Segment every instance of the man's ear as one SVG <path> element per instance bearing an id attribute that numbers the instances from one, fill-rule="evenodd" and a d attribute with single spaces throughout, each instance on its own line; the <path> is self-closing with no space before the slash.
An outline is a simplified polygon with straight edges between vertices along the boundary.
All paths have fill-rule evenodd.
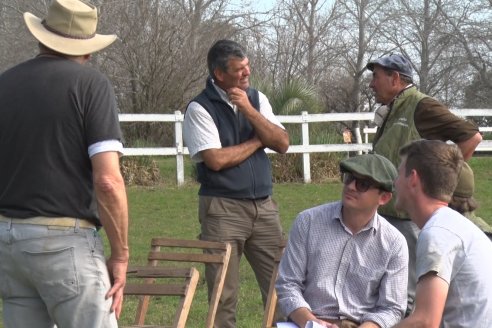
<path id="1" fill-rule="evenodd" d="M 214 71 L 214 75 L 216 80 L 220 82 L 223 82 L 224 78 L 224 72 L 219 68 L 215 68 Z"/>
<path id="2" fill-rule="evenodd" d="M 382 206 L 386 204 L 390 201 L 392 197 L 392 193 L 387 191 L 382 191 L 380 194 L 380 196 L 379 205 Z"/>
<path id="3" fill-rule="evenodd" d="M 409 175 L 410 186 L 414 187 L 415 185 L 416 187 L 417 183 L 421 183 L 419 174 L 418 173 L 415 169 L 412 169 Z"/>
<path id="4" fill-rule="evenodd" d="M 392 84 L 395 86 L 399 86 L 401 83 L 400 74 L 398 72 L 394 71 L 392 71 L 391 80 L 392 80 Z"/>

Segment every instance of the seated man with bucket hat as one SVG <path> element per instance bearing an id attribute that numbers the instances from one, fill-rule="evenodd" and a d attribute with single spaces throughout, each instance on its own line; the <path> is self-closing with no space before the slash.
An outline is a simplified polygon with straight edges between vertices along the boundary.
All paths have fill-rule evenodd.
<path id="1" fill-rule="evenodd" d="M 129 256 L 128 243 L 128 213 L 125 186 L 119 167 L 119 158 L 122 152 L 121 134 L 117 113 L 116 101 L 112 85 L 103 74 L 85 65 L 91 54 L 108 46 L 116 40 L 116 35 L 96 35 L 97 9 L 89 3 L 76 0 L 54 0 L 49 7 L 46 18 L 41 19 L 29 13 L 24 13 L 24 20 L 30 32 L 39 42 L 40 54 L 0 74 L 0 245 L 0 294 L 3 305 L 3 320 L 5 328 L 93 328 L 117 327 L 116 319 L 120 315 Z M 111 254 L 106 261 L 98 231 L 102 226 L 110 243 Z"/>
<path id="2" fill-rule="evenodd" d="M 475 211 L 478 207 L 477 202 L 473 196 L 475 188 L 473 171 L 469 165 L 465 161 L 458 177 L 458 184 L 448 205 L 448 206 L 466 217 L 482 230 L 492 242 L 492 227 L 484 220 L 476 215 Z"/>
<path id="3" fill-rule="evenodd" d="M 279 274 L 276 284 L 279 305 L 283 313 L 300 327 L 305 328 L 307 322 L 313 321 L 324 327 L 352 328 L 357 327 L 392 327 L 402 319 L 406 308 L 407 300 L 408 249 L 403 235 L 376 212 L 379 206 L 385 204 L 392 198 L 393 182 L 397 174 L 396 169 L 390 161 L 382 156 L 374 154 L 367 154 L 343 160 L 340 164 L 343 184 L 342 200 L 329 203 L 305 210 L 299 214 L 291 229 L 287 246 L 279 266 Z"/>

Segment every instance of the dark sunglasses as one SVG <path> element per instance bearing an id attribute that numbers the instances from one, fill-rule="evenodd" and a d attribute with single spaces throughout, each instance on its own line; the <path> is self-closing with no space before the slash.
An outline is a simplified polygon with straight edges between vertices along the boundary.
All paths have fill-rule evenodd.
<path id="1" fill-rule="evenodd" d="M 360 192 L 366 192 L 371 188 L 379 188 L 379 186 L 374 182 L 368 179 L 364 178 L 360 178 L 353 175 L 352 173 L 348 172 L 342 172 L 341 175 L 341 180 L 345 185 L 349 185 L 353 181 L 355 180 L 355 186 L 357 191 Z"/>

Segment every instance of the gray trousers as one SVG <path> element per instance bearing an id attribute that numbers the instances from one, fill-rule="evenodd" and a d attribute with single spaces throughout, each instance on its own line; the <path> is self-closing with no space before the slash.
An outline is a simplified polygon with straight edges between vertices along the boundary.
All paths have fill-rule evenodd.
<path id="1" fill-rule="evenodd" d="M 94 228 L 48 226 L 0 222 L 0 295 L 3 301 L 3 318 L 5 328 L 52 328 L 56 325 L 61 328 L 116 328 L 117 324 L 114 313 L 110 313 L 111 299 L 104 298 L 111 286 L 103 252 L 103 247 L 100 236 Z"/>

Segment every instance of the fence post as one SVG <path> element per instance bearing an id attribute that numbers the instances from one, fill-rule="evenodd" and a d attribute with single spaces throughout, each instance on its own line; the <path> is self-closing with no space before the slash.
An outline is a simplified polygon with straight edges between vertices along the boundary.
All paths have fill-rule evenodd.
<path id="1" fill-rule="evenodd" d="M 174 112 L 175 116 L 175 137 L 176 155 L 177 177 L 177 185 L 181 187 L 184 183 L 184 163 L 183 148 L 182 125 L 184 118 L 183 114 L 179 110 Z"/>
<path id="2" fill-rule="evenodd" d="M 362 139 L 361 135 L 360 128 L 358 125 L 354 130 L 355 130 L 356 143 L 358 144 L 362 144 Z M 360 149 L 358 152 L 358 155 L 361 155 L 362 153 L 362 152 Z"/>
<path id="3" fill-rule="evenodd" d="M 302 131 L 302 145 L 305 146 L 309 146 L 309 133 L 308 112 L 306 111 L 302 111 L 301 116 L 302 114 L 302 125 L 301 123 Z M 310 164 L 310 153 L 308 152 L 304 152 L 303 155 L 303 165 L 304 183 L 310 183 L 311 181 Z"/>

